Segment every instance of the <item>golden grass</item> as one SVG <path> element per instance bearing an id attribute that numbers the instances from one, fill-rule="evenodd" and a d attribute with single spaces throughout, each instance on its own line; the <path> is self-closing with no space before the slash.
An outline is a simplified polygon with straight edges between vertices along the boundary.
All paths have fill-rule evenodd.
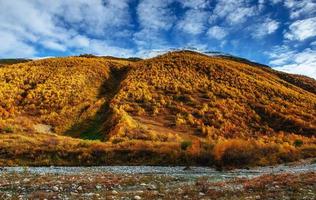
<path id="1" fill-rule="evenodd" d="M 108 57 L 104 58 L 92 57 L 76 57 L 48 59 L 7 66 L 0 68 L 0 109 L 0 139 L 1 147 L 0 160 L 6 164 L 58 165 L 105 164 L 183 164 L 213 165 L 232 167 L 273 164 L 291 161 L 307 157 L 315 157 L 316 141 L 316 96 L 309 86 L 316 84 L 313 80 L 302 77 L 291 76 L 268 68 L 264 68 L 224 58 L 210 57 L 192 52 L 173 52 L 151 59 L 136 61 Z M 52 129 L 50 134 L 36 133 L 35 124 L 51 125 Z M 180 147 L 185 141 L 190 142 L 190 146 L 184 150 Z M 97 139 L 101 141 L 87 141 L 83 139 Z M 80 138 L 74 139 L 64 135 Z"/>
<path id="2" fill-rule="evenodd" d="M 41 123 L 53 125 L 55 133 L 62 133 L 71 128 L 74 124 L 94 116 L 107 99 L 102 94 L 102 86 L 105 81 L 109 79 L 111 63 L 98 59 L 74 58 L 47 59 L 9 66 L 0 69 L 0 97 L 0 115 L 2 119 L 16 119 L 21 116 L 26 117 L 35 121 L 34 123 Z"/>
<path id="3" fill-rule="evenodd" d="M 267 73 L 264 69 L 220 58 L 211 58 L 200 54 L 178 52 L 139 62 L 129 73 L 120 90 L 113 100 L 112 106 L 120 107 L 126 110 L 129 114 L 155 118 L 160 115 L 168 119 L 170 123 L 178 126 L 187 125 L 186 129 L 193 134 L 198 132 L 202 136 L 214 138 L 220 136 L 228 138 L 240 137 L 244 138 L 275 134 L 281 131 L 305 135 L 313 135 L 316 131 L 316 96 L 279 78 L 272 73 Z"/>

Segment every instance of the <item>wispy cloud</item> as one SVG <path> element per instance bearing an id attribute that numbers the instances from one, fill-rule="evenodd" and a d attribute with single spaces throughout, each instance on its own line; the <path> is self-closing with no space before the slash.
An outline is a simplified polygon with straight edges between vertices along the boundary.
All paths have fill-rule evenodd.
<path id="1" fill-rule="evenodd" d="M 301 20 L 294 21 L 289 27 L 289 31 L 285 32 L 284 36 L 286 39 L 293 40 L 297 40 L 302 41 L 308 38 L 316 36 L 316 17 L 311 17 L 313 18 L 309 18 Z"/>
<path id="2" fill-rule="evenodd" d="M 203 9 L 207 8 L 210 4 L 210 1 L 206 0 L 178 0 L 179 2 L 180 3 L 181 3 L 183 7 L 194 9 Z"/>
<path id="3" fill-rule="evenodd" d="M 137 13 L 139 22 L 142 28 L 155 30 L 156 29 L 162 29 L 166 30 L 171 28 L 172 27 L 175 20 L 175 17 L 171 9 L 168 7 L 172 1 L 170 0 L 153 1 L 151 0 L 142 0 L 137 7 Z"/>
<path id="4" fill-rule="evenodd" d="M 147 50 L 151 49 L 162 48 L 166 42 L 163 32 L 167 31 L 173 27 L 176 21 L 176 16 L 169 7 L 173 0 L 165 0 L 157 1 L 145 0 L 141 0 L 138 5 L 136 9 L 137 19 L 140 25 L 140 30 L 133 32 L 133 40 L 137 46 L 137 51 L 143 52 L 146 48 Z"/>
<path id="5" fill-rule="evenodd" d="M 228 34 L 225 29 L 219 26 L 214 26 L 210 28 L 209 28 L 207 32 L 208 37 L 217 39 L 219 40 L 225 38 L 227 35 Z"/>
<path id="6" fill-rule="evenodd" d="M 301 17 L 308 17 L 313 16 L 316 12 L 316 2 L 313 0 L 285 0 L 284 5 L 289 9 L 290 13 L 290 18 L 295 19 Z"/>
<path id="7" fill-rule="evenodd" d="M 195 35 L 203 33 L 207 28 L 206 25 L 208 14 L 208 12 L 196 9 L 189 9 L 185 14 L 184 18 L 179 21 L 177 25 L 178 29 L 190 34 Z"/>
<path id="8" fill-rule="evenodd" d="M 270 64 L 275 67 L 275 69 L 286 72 L 290 73 L 306 75 L 312 77 L 316 80 L 316 50 L 313 50 L 309 48 L 307 48 L 300 52 L 293 50 L 286 46 L 282 46 L 275 48 L 272 52 L 268 52 L 268 56 L 269 55 L 271 59 Z"/>
<path id="9" fill-rule="evenodd" d="M 218 20 L 224 19 L 227 23 L 231 25 L 240 24 L 246 22 L 248 18 L 257 14 L 258 14 L 258 7 L 255 5 L 251 5 L 248 1 L 242 0 L 219 0 L 214 9 L 212 14 L 209 19 L 212 24 L 213 21 L 213 23 L 217 21 Z"/>
<path id="10" fill-rule="evenodd" d="M 117 1 L 109 0 L 105 3 L 101 0 L 93 0 L 89 1 L 81 0 L 76 1 L 72 0 L 65 1 L 59 0 L 50 0 L 44 1 L 32 0 L 26 1 L 22 0 L 10 1 L 6 1 L 0 0 L 0 31 L 1 39 L 0 51 L 2 57 L 23 56 L 36 56 L 38 49 L 45 49 L 55 51 L 66 52 L 69 48 L 73 48 L 73 52 L 80 51 L 87 47 L 87 44 L 94 44 L 98 37 L 104 36 L 129 24 L 128 0 Z M 105 39 L 101 43 L 111 46 Z M 110 36 L 114 38 L 115 34 Z M 86 36 L 81 36 L 83 34 Z"/>
<path id="11" fill-rule="evenodd" d="M 35 48 L 31 45 L 28 44 L 19 38 L 13 35 L 9 32 L 0 31 L 0 48 L 1 56 L 6 57 L 12 58 L 17 57 L 31 57 L 36 54 L 36 52 Z"/>
<path id="12" fill-rule="evenodd" d="M 257 38 L 262 38 L 275 32 L 279 27 L 280 23 L 278 21 L 268 18 L 267 18 L 261 23 L 255 24 L 251 33 L 252 37 Z"/>

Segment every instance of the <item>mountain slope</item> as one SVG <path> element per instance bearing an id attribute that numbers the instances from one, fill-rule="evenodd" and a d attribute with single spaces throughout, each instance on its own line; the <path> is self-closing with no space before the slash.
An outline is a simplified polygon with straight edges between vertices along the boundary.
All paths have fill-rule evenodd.
<path id="1" fill-rule="evenodd" d="M 214 58 L 187 52 L 178 52 L 139 62 L 129 73 L 114 101 L 113 105 L 122 108 L 133 116 L 138 116 L 138 118 L 159 119 L 171 129 L 182 129 L 193 135 L 214 138 L 221 136 L 228 138 L 236 137 L 240 138 L 255 137 L 263 135 L 269 135 L 281 132 L 312 136 L 316 131 L 316 96 L 303 89 L 281 79 L 273 73 L 267 73 L 265 69 L 221 58 Z"/>
<path id="2" fill-rule="evenodd" d="M 0 96 L 5 97 L 0 99 L 0 141 L 3 148 L 0 152 L 0 162 L 7 163 L 11 155 L 16 157 L 12 164 L 30 163 L 63 165 L 70 164 L 180 164 L 188 163 L 203 165 L 232 166 L 257 165 L 266 165 L 315 156 L 316 142 L 316 96 L 314 92 L 315 80 L 300 76 L 287 74 L 249 62 L 223 57 L 213 57 L 190 51 L 179 51 L 169 53 L 150 59 L 143 60 L 135 59 L 123 59 L 108 57 L 75 57 L 48 59 L 7 66 L 0 68 Z M 40 151 L 43 156 L 34 158 Z M 18 154 L 13 149 L 23 149 Z M 51 153 L 58 156 L 52 160 Z M 91 142 L 85 139 L 100 140 Z M 22 144 L 26 149 L 20 148 Z"/>
<path id="3" fill-rule="evenodd" d="M 97 110 L 108 100 L 105 89 L 102 85 L 112 80 L 111 73 L 114 69 L 118 70 L 123 66 L 115 62 L 115 65 L 105 60 L 89 58 L 69 58 L 48 59 L 8 66 L 0 70 L 0 96 L 3 97 L 0 101 L 0 115 L 2 119 L 11 118 L 19 118 L 24 117 L 39 123 L 48 124 L 53 127 L 55 133 L 63 133 L 73 125 L 81 121 L 94 115 Z"/>

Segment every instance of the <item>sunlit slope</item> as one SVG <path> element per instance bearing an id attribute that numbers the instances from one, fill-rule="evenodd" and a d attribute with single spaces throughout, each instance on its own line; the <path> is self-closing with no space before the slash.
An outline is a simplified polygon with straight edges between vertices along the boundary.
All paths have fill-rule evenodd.
<path id="1" fill-rule="evenodd" d="M 165 132 L 176 133 L 204 138 L 211 140 L 221 137 L 228 138 L 243 138 L 269 136 L 276 134 L 297 134 L 307 136 L 313 136 L 316 132 L 316 95 L 279 77 L 283 73 L 257 66 L 253 66 L 243 63 L 223 58 L 211 57 L 192 52 L 173 52 L 155 58 L 137 62 L 136 66 L 129 72 L 127 77 L 122 84 L 121 89 L 112 101 L 112 107 L 126 111 L 138 125 L 133 128 L 145 126 L 141 131 L 151 133 L 154 138 L 157 134 Z M 149 135 L 143 134 L 143 138 L 151 139 Z M 121 136 L 130 137 L 125 131 Z M 135 130 L 128 134 L 134 135 Z M 112 133 L 113 138 L 116 133 Z M 135 137 L 139 137 L 138 133 Z"/>
<path id="2" fill-rule="evenodd" d="M 2 119 L 19 123 L 24 120 L 32 126 L 39 124 L 44 124 L 52 127 L 52 132 L 81 138 L 83 131 L 86 138 L 108 140 L 144 139 L 149 140 L 178 140 L 185 138 L 196 137 L 208 140 L 223 138 L 243 138 L 265 136 L 276 134 L 290 133 L 307 136 L 313 136 L 316 131 L 316 96 L 313 91 L 315 80 L 300 76 L 278 72 L 266 67 L 255 66 L 241 61 L 220 57 L 211 57 L 193 52 L 183 51 L 169 53 L 155 58 L 134 62 L 118 58 L 82 57 L 56 58 L 40 60 L 8 66 L 0 68 L 0 112 Z"/>
<path id="3" fill-rule="evenodd" d="M 115 65 L 103 59 L 91 58 L 73 58 L 54 58 L 13 65 L 0 68 L 0 114 L 2 121 L 6 120 L 7 127 L 10 123 L 19 128 L 33 127 L 37 123 L 48 125 L 52 127 L 52 132 L 59 133 L 63 133 L 75 125 L 83 121 L 92 118 L 105 102 L 108 101 L 108 92 L 104 84 L 111 79 L 111 70 L 120 69 L 120 65 L 116 63 Z"/>
<path id="4" fill-rule="evenodd" d="M 111 164 L 130 165 L 142 164 L 153 165 L 181 165 L 186 164 L 225 167 L 235 167 L 276 164 L 316 156 L 316 109 L 315 80 L 302 76 L 286 74 L 258 64 L 224 57 L 212 57 L 191 51 L 182 51 L 169 53 L 147 60 L 89 56 L 47 59 L 4 66 L 0 68 L 0 165 L 107 165 Z"/>
<path id="5" fill-rule="evenodd" d="M 252 66 L 260 67 L 261 69 L 278 76 L 281 79 L 296 86 L 313 93 L 316 94 L 316 83 L 315 79 L 303 75 L 291 74 L 285 73 L 280 71 L 274 70 L 266 65 L 265 65 L 258 63 L 253 62 L 243 58 L 231 56 L 217 56 L 228 60 L 236 61 L 240 63 Z"/>

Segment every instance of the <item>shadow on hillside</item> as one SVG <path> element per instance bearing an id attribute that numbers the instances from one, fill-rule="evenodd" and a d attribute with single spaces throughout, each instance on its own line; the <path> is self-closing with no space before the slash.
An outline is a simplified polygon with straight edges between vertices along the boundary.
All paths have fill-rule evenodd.
<path id="1" fill-rule="evenodd" d="M 262 123 L 267 125 L 271 128 L 276 132 L 280 131 L 291 132 L 299 135 L 303 135 L 311 138 L 316 131 L 316 129 L 309 124 L 301 121 L 294 118 L 290 118 L 287 116 L 273 110 L 272 110 L 265 106 L 260 104 L 252 103 L 252 106 L 254 110 L 261 118 Z"/>
<path id="2" fill-rule="evenodd" d="M 95 116 L 73 125 L 70 129 L 65 132 L 66 135 L 77 138 L 93 140 L 103 140 L 105 135 L 105 131 L 104 127 L 105 123 L 109 118 L 111 114 L 110 103 L 113 98 L 118 92 L 120 88 L 121 83 L 127 75 L 130 68 L 126 67 L 118 69 L 114 67 L 111 67 L 110 72 L 110 76 L 102 85 L 99 92 L 98 98 L 105 98 L 106 100 L 105 102 L 97 112 Z"/>

